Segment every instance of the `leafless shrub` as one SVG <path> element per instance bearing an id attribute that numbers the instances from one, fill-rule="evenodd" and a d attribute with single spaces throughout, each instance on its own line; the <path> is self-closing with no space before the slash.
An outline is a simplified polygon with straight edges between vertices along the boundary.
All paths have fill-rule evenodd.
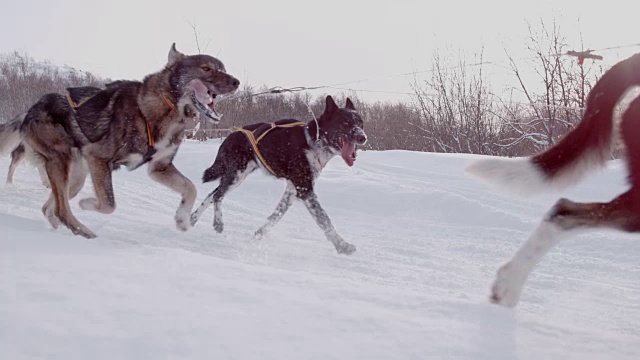
<path id="1" fill-rule="evenodd" d="M 60 67 L 44 62 L 38 62 L 26 55 L 15 52 L 8 55 L 0 56 L 0 122 L 4 122 L 25 111 L 43 95 L 52 92 L 64 92 L 67 87 L 88 85 L 93 86 L 99 86 L 103 84 L 103 80 L 90 73 L 77 70 L 70 67 Z"/>

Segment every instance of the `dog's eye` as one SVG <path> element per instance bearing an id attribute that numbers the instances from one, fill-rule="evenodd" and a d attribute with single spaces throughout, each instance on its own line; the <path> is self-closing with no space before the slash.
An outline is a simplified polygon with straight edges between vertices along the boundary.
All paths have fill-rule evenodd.
<path id="1" fill-rule="evenodd" d="M 211 71 L 211 68 L 207 66 L 203 66 L 202 69 L 203 71 L 207 72 Z"/>

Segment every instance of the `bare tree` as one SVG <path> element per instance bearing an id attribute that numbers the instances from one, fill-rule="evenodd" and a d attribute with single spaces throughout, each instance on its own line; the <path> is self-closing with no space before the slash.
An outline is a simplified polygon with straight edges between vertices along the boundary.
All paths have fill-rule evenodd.
<path id="1" fill-rule="evenodd" d="M 485 154 L 495 153 L 491 145 L 494 141 L 497 129 L 493 95 L 490 90 L 490 86 L 483 71 L 483 51 L 475 56 L 475 63 L 469 64 L 462 56 L 458 56 L 455 67 L 445 67 L 444 63 L 454 63 L 450 56 L 444 57 L 436 52 L 433 59 L 431 76 L 420 83 L 417 79 L 414 79 L 413 88 L 415 96 L 415 104 L 418 108 L 421 116 L 421 129 L 429 139 L 430 151 L 447 152 L 463 152 Z"/>
<path id="2" fill-rule="evenodd" d="M 42 95 L 52 92 L 64 92 L 67 87 L 80 86 L 101 86 L 104 81 L 90 73 L 77 70 L 73 68 L 55 66 L 46 62 L 38 62 L 27 55 L 15 52 L 0 57 L 0 122 L 4 122 L 25 111 L 37 101 Z"/>
<path id="3" fill-rule="evenodd" d="M 526 48 L 532 56 L 528 59 L 515 59 L 505 50 L 512 72 L 518 80 L 518 86 L 499 96 L 494 94 L 485 63 L 483 49 L 471 57 L 458 53 L 434 53 L 431 71 L 423 80 L 414 75 L 412 101 L 402 102 L 364 102 L 354 93 L 330 93 L 342 103 L 347 95 L 353 100 L 364 119 L 369 140 L 363 149 L 384 150 L 395 149 L 455 153 L 471 153 L 510 156 L 525 156 L 545 149 L 574 127 L 581 117 L 587 95 L 603 70 L 591 61 L 579 62 L 566 55 L 569 45 L 555 22 L 549 27 L 541 20 L 537 26 L 530 25 Z M 312 95 L 306 91 L 286 94 L 263 94 L 267 89 L 253 87 L 245 82 L 243 88 L 233 96 L 216 100 L 216 110 L 225 115 L 218 126 L 200 124 L 197 134 L 187 132 L 187 136 L 203 139 L 228 135 L 232 128 L 258 122 L 269 122 L 285 118 L 312 121 L 308 105 L 317 116 L 323 111 L 325 94 Z M 66 87 L 82 85 L 101 85 L 103 81 L 94 75 L 66 67 L 60 67 L 34 60 L 25 55 L 14 53 L 0 58 L 0 119 L 6 120 L 24 111 L 43 94 L 49 92 L 64 92 Z M 204 51 L 194 22 L 188 22 L 193 30 L 198 51 Z M 525 67 L 534 70 L 535 80 L 531 81 L 520 71 Z M 522 94 L 528 101 L 523 103 L 514 98 Z M 586 52 L 581 39 L 580 52 Z"/>
<path id="4" fill-rule="evenodd" d="M 507 122 L 503 124 L 506 133 L 511 134 L 503 138 L 501 146 L 512 146 L 521 145 L 524 141 L 529 143 L 531 152 L 538 152 L 553 144 L 576 125 L 581 118 L 586 96 L 594 82 L 603 73 L 597 71 L 593 63 L 586 66 L 582 61 L 576 64 L 575 59 L 565 56 L 569 47 L 556 22 L 548 25 L 541 19 L 537 27 L 528 24 L 529 34 L 526 44 L 528 51 L 533 55 L 526 65 L 528 69 L 533 69 L 539 80 L 538 84 L 542 84 L 542 92 L 538 93 L 534 90 L 535 85 L 526 84 L 516 60 L 505 50 L 513 73 L 519 81 L 520 90 L 524 93 L 530 105 L 531 114 L 513 122 Z M 584 52 L 584 47 L 581 42 L 581 47 Z"/>
<path id="5" fill-rule="evenodd" d="M 204 48 L 201 48 L 199 36 L 199 32 L 197 31 L 196 22 L 195 20 L 192 22 L 186 19 L 185 20 L 192 29 L 194 35 L 197 51 L 198 49 L 198 54 L 202 54 L 202 53 L 206 52 L 212 38 L 208 38 Z"/>

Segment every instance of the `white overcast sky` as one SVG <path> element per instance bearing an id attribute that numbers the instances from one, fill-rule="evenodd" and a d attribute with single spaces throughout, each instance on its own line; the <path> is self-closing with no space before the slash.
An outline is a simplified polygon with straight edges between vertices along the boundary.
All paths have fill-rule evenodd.
<path id="1" fill-rule="evenodd" d="M 517 57 L 527 56 L 523 43 L 527 30 L 526 21 L 536 22 L 541 17 L 550 22 L 554 17 L 572 45 L 579 46 L 578 35 L 581 30 L 586 46 L 595 49 L 640 42 L 639 3 L 631 1 L 547 0 L 525 2 L 496 0 L 438 2 L 423 0 L 366 1 L 240 0 L 174 0 L 106 0 L 100 1 L 78 0 L 0 0 L 0 54 L 17 50 L 35 57 L 93 72 L 103 77 L 137 79 L 164 66 L 170 44 L 176 41 L 178 49 L 189 54 L 197 52 L 192 29 L 186 21 L 195 22 L 202 46 L 209 44 L 205 52 L 221 58 L 230 73 L 253 85 L 282 86 L 313 86 L 367 79 L 374 80 L 348 86 L 360 89 L 408 92 L 411 77 L 387 77 L 395 74 L 430 68 L 432 53 L 438 49 L 461 50 L 470 55 L 485 47 L 485 60 L 505 63 L 504 46 Z M 632 48 L 616 51 L 603 52 L 607 65 L 640 50 Z M 401 95 L 360 93 L 370 99 L 402 99 Z M 497 83 L 510 79 L 504 69 L 491 68 Z"/>

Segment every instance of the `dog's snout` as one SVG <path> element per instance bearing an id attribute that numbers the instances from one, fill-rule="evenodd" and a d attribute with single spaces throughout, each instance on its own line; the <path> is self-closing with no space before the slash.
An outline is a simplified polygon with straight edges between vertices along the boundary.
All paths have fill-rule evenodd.
<path id="1" fill-rule="evenodd" d="M 359 145 L 363 145 L 367 142 L 367 137 L 362 128 L 358 127 L 354 127 L 351 132 L 350 136 L 350 140 Z"/>
<path id="2" fill-rule="evenodd" d="M 240 85 L 240 81 L 238 79 L 231 77 L 230 82 L 229 80 L 230 85 L 236 88 Z"/>

